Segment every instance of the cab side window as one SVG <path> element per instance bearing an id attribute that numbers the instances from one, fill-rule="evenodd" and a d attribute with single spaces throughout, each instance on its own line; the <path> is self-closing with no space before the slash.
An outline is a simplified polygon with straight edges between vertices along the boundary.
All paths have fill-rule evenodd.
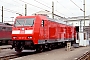
<path id="1" fill-rule="evenodd" d="M 5 31 L 6 29 L 6 27 L 2 27 L 2 31 Z"/>
<path id="2" fill-rule="evenodd" d="M 7 27 L 7 31 L 12 31 L 12 28 L 11 27 Z"/>
<path id="3" fill-rule="evenodd" d="M 2 26 L 0 26 L 0 31 L 2 31 Z"/>
<path id="4" fill-rule="evenodd" d="M 43 28 L 44 26 L 44 20 L 42 20 L 41 25 Z"/>

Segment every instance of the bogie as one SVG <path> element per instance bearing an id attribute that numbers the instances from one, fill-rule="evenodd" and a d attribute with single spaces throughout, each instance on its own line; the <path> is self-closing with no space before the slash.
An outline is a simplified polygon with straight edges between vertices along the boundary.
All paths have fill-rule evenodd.
<path id="1" fill-rule="evenodd" d="M 44 45 L 40 44 L 41 45 L 36 45 L 36 52 L 43 52 L 45 47 Z"/>

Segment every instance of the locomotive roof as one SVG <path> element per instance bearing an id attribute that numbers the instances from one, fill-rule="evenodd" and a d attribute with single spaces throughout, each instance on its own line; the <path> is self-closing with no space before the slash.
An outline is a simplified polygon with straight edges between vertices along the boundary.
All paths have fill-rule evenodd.
<path id="1" fill-rule="evenodd" d="M 7 27 L 11 27 L 12 25 L 8 23 L 4 23 L 0 22 L 0 26 Z"/>
<path id="2" fill-rule="evenodd" d="M 49 16 L 44 16 L 40 15 L 38 16 L 42 19 L 51 21 L 59 23 L 64 25 L 71 26 L 72 26 L 72 25 L 65 23 L 67 22 L 62 21 L 62 19 L 54 19 L 47 17 Z M 74 27 L 74 26 L 73 25 L 73 27 Z"/>
<path id="3" fill-rule="evenodd" d="M 48 18 L 51 22 L 52 21 L 63 24 L 65 24 L 67 23 L 63 21 L 58 19 L 54 19 Z"/>
<path id="4" fill-rule="evenodd" d="M 0 25 L 6 25 L 4 23 L 0 22 Z"/>
<path id="5" fill-rule="evenodd" d="M 73 26 L 72 25 L 65 23 L 67 22 L 62 21 L 62 19 L 53 19 L 46 16 L 40 15 L 36 15 L 32 16 L 19 16 L 15 18 L 28 18 L 33 17 L 31 18 L 39 17 L 44 20 L 47 20 L 59 23 L 64 24 L 69 26 Z"/>
<path id="6" fill-rule="evenodd" d="M 44 17 L 41 16 L 41 18 L 46 20 L 47 17 L 48 20 L 51 21 L 63 24 L 65 25 L 72 26 L 72 25 L 65 23 L 67 22 L 62 21 L 62 19 L 53 19 L 46 16 L 46 18 Z"/>
<path id="7" fill-rule="evenodd" d="M 33 17 L 31 18 L 39 17 L 44 20 L 48 20 L 60 23 L 65 24 L 67 23 L 63 21 L 58 19 L 59 20 L 55 19 L 52 19 L 46 16 L 40 15 L 35 15 L 33 16 L 19 16 L 15 18 L 28 18 Z"/>

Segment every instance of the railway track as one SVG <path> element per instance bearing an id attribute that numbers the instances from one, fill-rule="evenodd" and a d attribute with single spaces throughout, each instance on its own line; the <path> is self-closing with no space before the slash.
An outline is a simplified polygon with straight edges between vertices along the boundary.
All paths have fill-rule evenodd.
<path id="1" fill-rule="evenodd" d="M 7 60 L 19 57 L 19 55 L 17 55 L 17 54 L 12 52 L 11 49 L 11 45 L 3 45 L 5 46 L 0 46 L 0 60 Z M 11 50 L 12 53 L 10 53 Z M 3 51 L 4 50 L 6 51 Z M 3 53 L 2 54 L 2 52 L 3 52 Z"/>
<path id="2" fill-rule="evenodd" d="M 0 46 L 0 54 L 1 52 L 1 51 L 7 49 L 11 49 L 11 46 L 9 45 L 5 45 L 7 46 Z"/>
<path id="3" fill-rule="evenodd" d="M 90 51 L 87 51 L 87 52 L 83 54 L 83 55 L 78 58 L 75 58 L 75 60 L 90 60 Z"/>
<path id="4" fill-rule="evenodd" d="M 19 55 L 15 54 L 9 54 L 11 55 L 1 56 L 0 55 L 0 60 L 6 60 L 13 59 L 19 57 Z"/>
<path id="5" fill-rule="evenodd" d="M 8 60 L 16 58 L 25 56 L 33 54 L 35 54 L 35 52 L 30 52 L 32 53 L 29 52 L 27 53 L 15 54 L 6 55 L 4 56 L 0 56 L 0 60 Z"/>
<path id="6" fill-rule="evenodd" d="M 9 45 L 3 45 L 5 46 L 0 46 L 0 49 L 9 49 L 13 46 Z"/>
<path id="7" fill-rule="evenodd" d="M 12 53 L 10 55 L 10 52 L 7 56 L 6 54 L 2 56 L 0 56 L 0 60 L 8 60 L 16 58 L 25 56 L 33 54 L 36 54 L 36 52 L 23 52 L 19 54 L 18 54 L 14 52 Z M 75 60 L 90 60 L 90 51 L 87 51 L 87 52 L 83 54 L 83 55 L 78 58 L 75 58 Z M 9 50 L 8 49 L 8 51 L 9 51 Z M 1 55 L 2 55 L 2 54 L 1 53 Z"/>
<path id="8" fill-rule="evenodd" d="M 35 54 L 37 53 L 32 51 L 30 52 L 25 51 L 27 52 L 17 53 L 15 52 L 3 54 L 0 56 L 0 60 L 8 60 L 16 58 L 25 56 L 33 54 Z"/>

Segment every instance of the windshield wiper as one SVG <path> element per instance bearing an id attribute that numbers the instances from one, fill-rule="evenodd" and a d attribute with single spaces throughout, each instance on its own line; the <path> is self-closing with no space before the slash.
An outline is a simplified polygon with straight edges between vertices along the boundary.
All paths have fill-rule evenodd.
<path id="1" fill-rule="evenodd" d="M 19 25 L 23 25 L 17 20 L 15 21 L 19 23 Z M 16 24 L 16 23 L 15 22 L 15 24 Z M 14 24 L 14 26 L 15 26 L 15 25 Z"/>

